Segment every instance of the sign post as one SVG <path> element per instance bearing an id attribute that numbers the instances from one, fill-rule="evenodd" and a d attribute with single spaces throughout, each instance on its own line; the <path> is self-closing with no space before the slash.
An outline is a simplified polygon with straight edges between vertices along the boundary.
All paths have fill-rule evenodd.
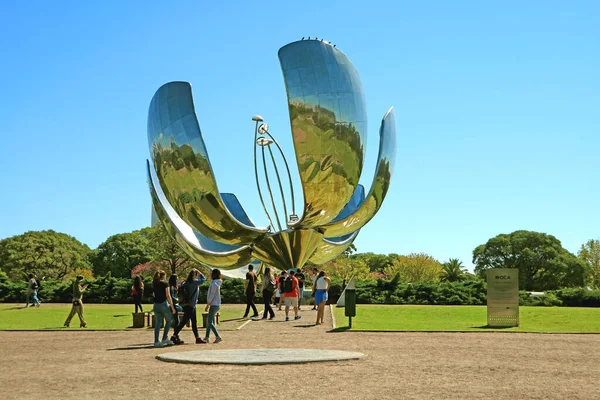
<path id="1" fill-rule="evenodd" d="M 345 301 L 344 305 L 345 309 L 345 316 L 349 317 L 349 325 L 348 323 L 349 328 L 352 328 L 352 319 L 356 314 L 356 299 L 355 280 L 354 276 L 352 276 L 344 291 L 345 293 L 344 298 L 345 296 Z"/>
<path id="2" fill-rule="evenodd" d="M 519 273 L 518 269 L 512 268 L 495 268 L 487 271 L 487 318 L 489 327 L 510 327 L 519 326 Z"/>

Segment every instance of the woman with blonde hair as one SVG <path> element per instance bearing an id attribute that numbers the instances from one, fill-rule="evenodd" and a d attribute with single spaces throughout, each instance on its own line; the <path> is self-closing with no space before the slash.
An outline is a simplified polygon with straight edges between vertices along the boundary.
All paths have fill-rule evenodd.
<path id="1" fill-rule="evenodd" d="M 169 286 L 166 281 L 166 273 L 162 270 L 157 270 L 154 276 L 153 282 L 154 296 L 154 302 L 153 309 L 155 317 L 154 343 L 154 347 L 161 347 L 174 345 L 172 341 L 168 339 L 168 334 L 172 321 L 172 314 L 175 314 L 177 311 L 172 300 L 170 293 Z M 163 332 L 162 341 L 159 341 L 159 335 L 163 324 L 164 319 L 164 330 Z"/>

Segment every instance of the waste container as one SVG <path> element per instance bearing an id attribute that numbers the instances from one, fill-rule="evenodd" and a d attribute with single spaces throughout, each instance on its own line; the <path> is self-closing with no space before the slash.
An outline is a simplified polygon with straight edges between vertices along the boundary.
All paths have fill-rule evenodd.
<path id="1" fill-rule="evenodd" d="M 207 325 L 208 316 L 208 312 L 203 312 L 202 315 L 202 322 L 203 320 L 202 328 L 206 328 L 208 324 Z M 215 316 L 215 324 L 217 325 L 220 323 L 219 318 L 220 318 L 220 314 L 218 311 Z"/>
<path id="2" fill-rule="evenodd" d="M 132 313 L 133 320 L 132 324 L 133 328 L 144 328 L 145 326 L 145 313 L 141 312 L 142 313 Z"/>

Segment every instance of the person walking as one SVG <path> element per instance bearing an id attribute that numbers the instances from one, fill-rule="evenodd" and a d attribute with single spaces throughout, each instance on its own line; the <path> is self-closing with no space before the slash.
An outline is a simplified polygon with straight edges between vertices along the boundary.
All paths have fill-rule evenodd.
<path id="1" fill-rule="evenodd" d="M 271 299 L 276 286 L 275 278 L 271 272 L 271 268 L 266 266 L 262 281 L 262 290 L 261 290 L 264 302 L 264 310 L 262 319 L 267 319 L 267 314 L 269 314 L 269 319 L 274 319 L 275 315 L 271 305 Z"/>
<path id="2" fill-rule="evenodd" d="M 179 312 L 182 312 L 183 310 L 182 306 L 179 304 L 178 295 L 178 278 L 176 274 L 172 274 L 169 279 L 169 287 L 170 293 L 174 307 L 175 307 L 176 311 L 172 316 L 173 316 L 172 326 L 176 328 L 179 324 Z"/>
<path id="3" fill-rule="evenodd" d="M 206 333 L 204 340 L 207 344 L 209 341 L 210 331 L 212 330 L 216 337 L 214 343 L 218 343 L 222 341 L 222 339 L 214 323 L 215 317 L 220 308 L 221 302 L 221 297 L 220 292 L 222 281 L 221 273 L 219 269 L 213 269 L 211 275 L 212 280 L 208 290 L 207 299 L 207 304 L 204 311 L 208 311 Z"/>
<path id="4" fill-rule="evenodd" d="M 298 293 L 299 291 L 298 298 L 298 310 L 301 310 L 301 305 L 303 297 L 304 291 L 305 281 L 306 277 L 304 273 L 303 273 L 301 269 L 298 269 L 295 276 L 298 281 Z"/>
<path id="5" fill-rule="evenodd" d="M 253 311 L 252 319 L 258 317 L 258 311 L 254 303 L 254 297 L 256 293 L 257 285 L 257 277 L 253 270 L 254 269 L 253 265 L 248 265 L 248 272 L 246 275 L 245 287 L 246 303 L 246 309 L 243 318 L 247 318 L 251 307 Z"/>
<path id="6" fill-rule="evenodd" d="M 168 334 L 172 321 L 172 315 L 177 312 L 173 303 L 168 285 L 166 281 L 166 273 L 162 270 L 157 270 L 154 276 L 153 280 L 154 302 L 153 309 L 155 317 L 154 342 L 154 347 L 163 347 L 173 345 L 172 341 L 168 339 Z M 162 341 L 159 341 L 159 335 L 164 322 L 164 329 L 162 339 Z"/>
<path id="7" fill-rule="evenodd" d="M 82 275 L 78 275 L 73 285 L 72 308 L 64 324 L 64 327 L 69 327 L 72 319 L 76 312 L 80 321 L 80 328 L 86 328 L 87 326 L 83 314 L 84 312 L 82 300 L 83 292 L 88 288 L 88 283 L 82 286 L 81 283 L 84 279 Z"/>
<path id="8" fill-rule="evenodd" d="M 143 313 L 142 301 L 144 290 L 144 286 L 142 278 L 137 274 L 134 278 L 132 289 L 132 296 L 134 301 L 135 307 L 135 312 L 137 313 L 139 307 L 139 312 Z"/>
<path id="9" fill-rule="evenodd" d="M 185 325 L 191 320 L 192 330 L 197 344 L 206 343 L 199 335 L 197 325 L 196 307 L 199 291 L 199 286 L 205 282 L 206 278 L 199 270 L 194 268 L 190 271 L 186 281 L 182 283 L 180 290 L 179 302 L 183 309 L 184 314 L 180 323 L 175 327 L 174 334 L 171 338 L 171 341 L 176 345 L 182 344 L 185 342 L 179 338 L 179 334 Z"/>
<path id="10" fill-rule="evenodd" d="M 315 287 L 315 302 L 318 306 L 316 325 L 321 325 L 324 321 L 324 314 L 325 308 L 328 298 L 328 290 L 330 286 L 331 282 L 329 277 L 327 277 L 325 271 L 320 271 L 316 280 Z"/>
<path id="11" fill-rule="evenodd" d="M 290 307 L 293 307 L 294 313 L 294 319 L 296 320 L 302 318 L 298 313 L 298 281 L 293 270 L 290 270 L 288 278 L 285 279 L 284 286 L 285 310 L 286 317 L 285 320 L 289 322 L 289 313 Z"/>
<path id="12" fill-rule="evenodd" d="M 38 287 L 39 289 L 39 284 L 35 273 L 31 273 L 27 276 L 29 277 L 27 292 L 26 300 L 26 304 L 24 308 L 28 308 L 30 301 L 32 306 L 40 307 L 41 303 L 37 295 Z"/>
<path id="13" fill-rule="evenodd" d="M 279 278 L 279 286 L 280 296 L 278 304 L 278 310 L 280 311 L 282 310 L 282 306 L 284 302 L 285 298 L 284 297 L 284 284 L 287 277 L 287 273 L 286 271 L 282 271 Z"/>

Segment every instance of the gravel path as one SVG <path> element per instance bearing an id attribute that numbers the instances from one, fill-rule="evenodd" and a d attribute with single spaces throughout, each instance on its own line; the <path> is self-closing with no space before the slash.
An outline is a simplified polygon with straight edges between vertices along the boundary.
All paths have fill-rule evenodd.
<path id="1" fill-rule="evenodd" d="M 600 399 L 600 335 L 487 333 L 329 333 L 332 318 L 327 310 L 324 326 L 313 327 L 316 311 L 302 311 L 303 319 L 293 322 L 283 322 L 283 313 L 276 310 L 277 316 L 273 321 L 252 321 L 237 331 L 222 332 L 224 341 L 218 344 L 180 346 L 163 349 L 106 350 L 110 348 L 151 343 L 151 331 L 81 332 L 0 332 L 2 389 L 3 399 L 35 397 L 52 399 L 79 398 L 136 398 L 155 399 L 166 396 L 229 399 L 241 398 L 404 399 Z M 171 351 L 248 348 L 287 348 L 291 347 L 357 351 L 367 355 L 362 360 L 308 364 L 250 366 L 208 365 L 187 365 L 161 362 L 154 358 L 158 354 Z M 184 340 L 193 338 L 187 329 L 181 334 Z"/>

